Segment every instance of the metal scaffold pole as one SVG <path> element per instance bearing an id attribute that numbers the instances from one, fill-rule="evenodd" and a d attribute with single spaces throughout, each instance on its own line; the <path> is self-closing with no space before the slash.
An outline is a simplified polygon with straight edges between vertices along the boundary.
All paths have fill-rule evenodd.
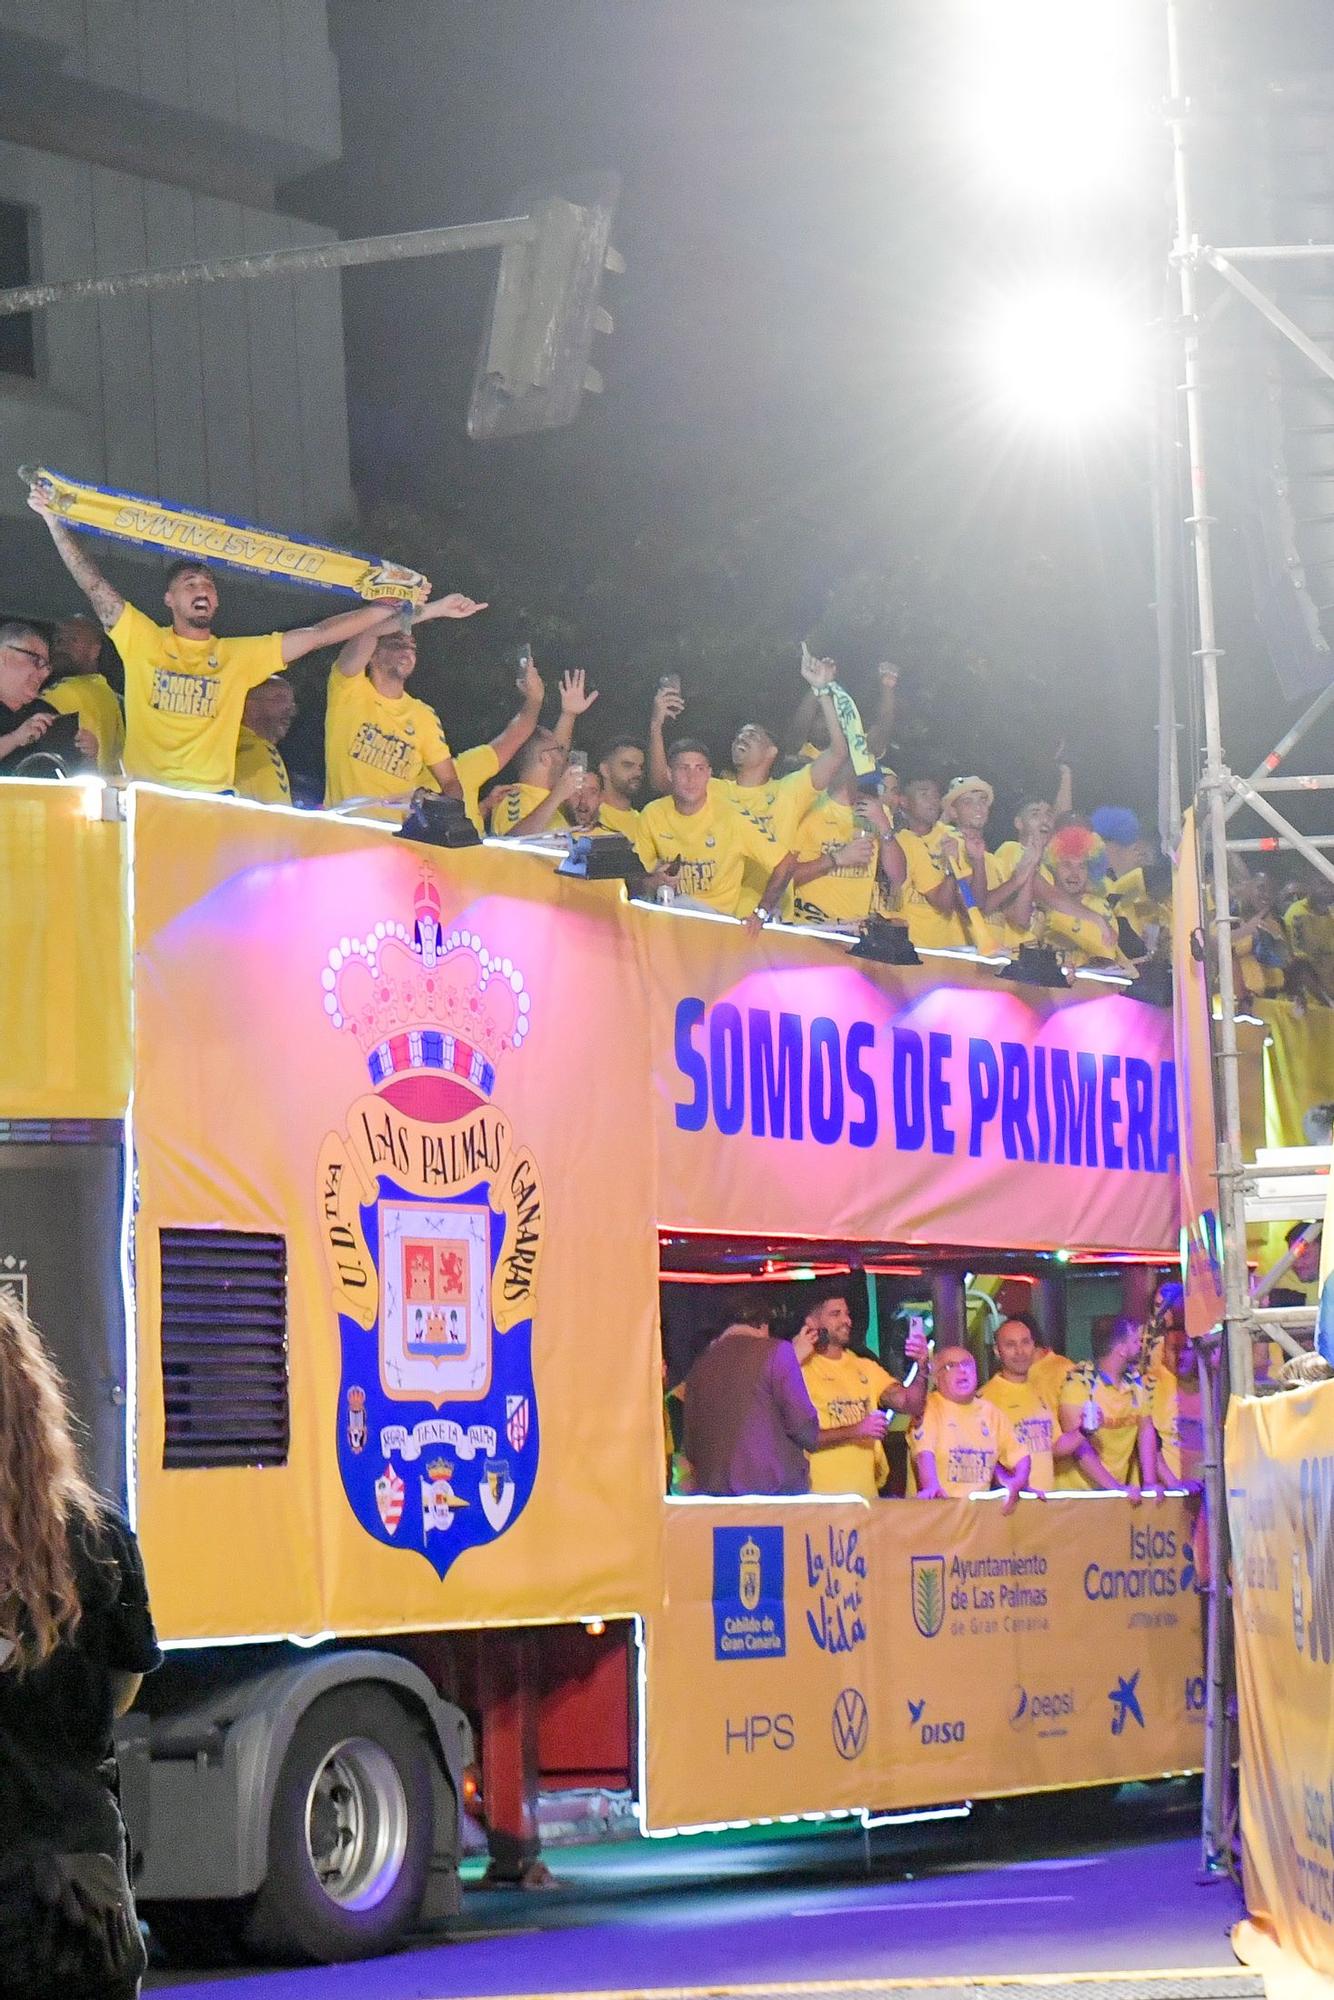
<path id="1" fill-rule="evenodd" d="M 1204 744 L 1198 792 L 1210 861 L 1219 1010 L 1213 1033 L 1218 1142 L 1218 1193 L 1222 1242 L 1227 1354 L 1224 1381 L 1243 1394 L 1254 1388 L 1244 1202 L 1238 1048 L 1226 818 L 1231 785 L 1222 747 L 1216 623 L 1197 274 L 1200 248 L 1192 210 L 1189 152 L 1190 107 L 1185 94 L 1182 58 L 1183 0 L 1166 0 L 1169 104 L 1175 210 L 1173 260 L 1179 284 L 1184 398 L 1198 638 L 1194 659 Z M 1227 1727 L 1226 1606 L 1227 1589 L 1226 1494 L 1219 1449 L 1209 1452 L 1207 1499 L 1211 1549 L 1203 1847 L 1205 1869 L 1215 1873 L 1222 1865 L 1228 1839 L 1230 1762 Z"/>

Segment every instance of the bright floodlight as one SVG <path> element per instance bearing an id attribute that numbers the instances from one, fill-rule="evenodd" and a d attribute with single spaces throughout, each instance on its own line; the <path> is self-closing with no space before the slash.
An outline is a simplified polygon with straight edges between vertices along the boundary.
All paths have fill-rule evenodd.
<path id="1" fill-rule="evenodd" d="M 1140 155 L 1135 128 L 1146 86 L 1137 79 L 1137 9 L 1132 0 L 966 0 L 960 30 L 965 39 L 958 109 L 962 140 L 997 185 L 1057 206 L 1125 180 Z"/>
<path id="2" fill-rule="evenodd" d="M 998 307 L 993 323 L 981 333 L 980 357 L 994 400 L 1020 423 L 1072 429 L 1089 427 L 1128 412 L 1134 404 L 1143 343 L 1142 334 L 1121 300 L 1092 288 L 1051 285 Z"/>

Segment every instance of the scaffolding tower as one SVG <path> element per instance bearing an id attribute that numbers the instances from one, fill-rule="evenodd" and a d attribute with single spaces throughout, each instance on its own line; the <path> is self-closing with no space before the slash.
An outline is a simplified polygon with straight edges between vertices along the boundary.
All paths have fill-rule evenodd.
<path id="1" fill-rule="evenodd" d="M 1274 801 L 1285 796 L 1329 795 L 1334 776 L 1278 776 L 1284 761 L 1334 703 L 1334 659 L 1321 635 L 1295 544 L 1286 553 L 1291 589 L 1302 599 L 1313 658 L 1324 656 L 1325 684 L 1248 778 L 1230 769 L 1224 750 L 1214 564 L 1213 445 L 1217 387 L 1232 321 L 1242 309 L 1267 325 L 1269 339 L 1286 345 L 1319 393 L 1305 434 L 1334 461 L 1334 325 L 1327 311 L 1334 289 L 1306 292 L 1303 300 L 1325 306 L 1326 324 L 1313 336 L 1253 273 L 1321 269 L 1334 279 L 1334 241 L 1216 245 L 1203 230 L 1196 186 L 1200 133 L 1200 87 L 1206 32 L 1202 0 L 1165 0 L 1173 218 L 1169 295 L 1174 295 L 1176 381 L 1163 406 L 1169 428 L 1157 454 L 1160 706 L 1160 819 L 1166 834 L 1176 819 L 1176 702 L 1178 641 L 1163 607 L 1171 596 L 1164 569 L 1170 558 L 1169 497 L 1176 487 L 1173 465 L 1183 445 L 1189 497 L 1185 523 L 1193 582 L 1193 644 L 1188 647 L 1187 703 L 1197 722 L 1196 824 L 1202 876 L 1211 893 L 1217 1004 L 1212 1028 L 1225 1324 L 1216 1373 L 1222 1388 L 1205 1441 L 1212 1566 L 1209 1604 L 1203 1854 L 1206 1875 L 1231 1867 L 1233 1739 L 1225 1481 L 1222 1476 L 1221 1419 L 1228 1394 L 1254 1391 L 1253 1349 L 1256 1338 L 1274 1339 L 1287 1353 L 1302 1352 L 1295 1334 L 1314 1325 L 1315 1307 L 1269 1307 L 1267 1294 L 1292 1261 L 1291 1253 L 1253 1285 L 1249 1275 L 1246 1230 L 1263 1178 L 1270 1188 L 1285 1175 L 1311 1177 L 1311 1163 L 1248 1165 L 1243 1154 L 1236 981 L 1230 940 L 1236 923 L 1229 874 L 1229 854 L 1289 849 L 1334 883 L 1334 827 L 1314 835 L 1300 831 Z M 1243 811 L 1258 817 L 1267 831 L 1247 838 L 1235 824 Z M 1280 465 L 1274 486 L 1293 527 L 1288 482 Z M 1334 463 L 1317 474 L 1334 477 Z"/>

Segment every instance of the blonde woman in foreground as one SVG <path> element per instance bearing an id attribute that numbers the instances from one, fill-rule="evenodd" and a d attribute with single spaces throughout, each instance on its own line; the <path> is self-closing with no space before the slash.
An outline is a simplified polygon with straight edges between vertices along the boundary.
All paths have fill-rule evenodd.
<path id="1" fill-rule="evenodd" d="M 31 1321 L 8 1295 L 0 1291 L 0 1994 L 15 2000 L 134 2000 L 146 1961 L 129 1883 L 112 1739 L 112 1721 L 131 1706 L 142 1679 L 160 1661 L 137 1543 L 124 1517 L 95 1493 L 81 1473 L 62 1384 Z"/>

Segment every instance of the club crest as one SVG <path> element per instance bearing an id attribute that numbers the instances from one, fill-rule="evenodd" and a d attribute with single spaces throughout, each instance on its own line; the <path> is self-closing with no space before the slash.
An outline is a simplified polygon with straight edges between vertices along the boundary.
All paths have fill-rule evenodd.
<path id="1" fill-rule="evenodd" d="M 349 1107 L 344 1131 L 325 1140 L 317 1173 L 321 1227 L 342 1345 L 338 1459 L 346 1499 L 368 1534 L 426 1557 L 442 1578 L 462 1551 L 494 1541 L 524 1511 L 536 1477 L 540 1443 L 532 1369 L 532 1329 L 545 1220 L 540 1175 L 495 1097 L 502 1060 L 520 1051 L 529 1031 L 530 1001 L 521 973 L 468 929 L 442 930 L 440 889 L 424 872 L 411 925 L 382 921 L 365 939 L 344 939 L 331 951 L 322 976 L 325 1012 L 333 1029 L 354 1035 L 368 1064 L 370 1089 Z"/>

